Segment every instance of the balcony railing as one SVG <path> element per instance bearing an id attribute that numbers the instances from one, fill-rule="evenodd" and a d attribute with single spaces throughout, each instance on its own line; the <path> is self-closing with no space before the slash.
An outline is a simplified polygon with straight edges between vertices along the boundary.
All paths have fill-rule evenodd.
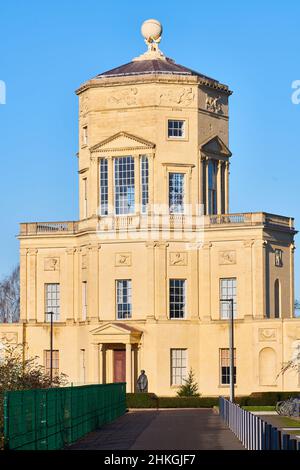
<path id="1" fill-rule="evenodd" d="M 46 222 L 24 223 L 20 223 L 20 235 L 34 235 L 47 234 L 47 235 L 56 233 L 63 234 L 61 233 L 73 234 L 78 231 L 78 222 L 70 221 L 64 222 Z"/>
<path id="2" fill-rule="evenodd" d="M 50 222 L 20 223 L 20 236 L 34 235 L 73 234 L 87 230 L 108 231 L 113 230 L 124 231 L 122 230 L 159 229 L 167 227 L 175 230 L 186 229 L 213 229 L 219 226 L 225 227 L 254 226 L 260 226 L 278 229 L 294 230 L 294 218 L 259 212 L 261 213 L 245 213 L 193 216 L 178 214 L 145 215 L 111 216 L 104 216 L 92 219 L 87 219 L 84 221 Z"/>

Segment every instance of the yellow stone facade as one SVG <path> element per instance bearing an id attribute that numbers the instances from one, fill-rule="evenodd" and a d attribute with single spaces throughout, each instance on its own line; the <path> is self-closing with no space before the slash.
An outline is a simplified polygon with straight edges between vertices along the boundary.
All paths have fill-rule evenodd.
<path id="1" fill-rule="evenodd" d="M 149 391 L 162 395 L 175 395 L 179 387 L 172 382 L 174 364 L 171 350 L 185 350 L 186 370 L 192 368 L 203 396 L 215 396 L 229 393 L 229 385 L 221 382 L 221 349 L 228 349 L 229 321 L 221 318 L 220 279 L 236 279 L 237 315 L 235 321 L 236 377 L 236 395 L 242 395 L 257 391 L 298 390 L 300 385 L 299 376 L 295 370 L 276 377 L 283 364 L 287 363 L 300 342 L 300 320 L 294 318 L 294 270 L 293 259 L 295 230 L 291 218 L 265 213 L 229 214 L 229 169 L 231 157 L 228 139 L 228 99 L 231 93 L 227 86 L 202 75 L 176 72 L 145 72 L 146 60 L 167 61 L 163 58 L 139 60 L 139 73 L 103 74 L 83 84 L 77 91 L 79 99 L 79 141 L 78 164 L 79 190 L 79 220 L 74 222 L 46 222 L 22 223 L 20 227 L 21 315 L 19 324 L 1 324 L 0 339 L 3 343 L 23 343 L 28 356 L 38 355 L 43 364 L 45 351 L 49 349 L 50 325 L 46 318 L 45 284 L 60 284 L 60 318 L 54 324 L 54 349 L 59 351 L 59 370 L 65 373 L 74 384 L 110 382 L 116 379 L 116 367 L 124 368 L 128 391 L 134 391 L 139 370 L 145 369 L 149 382 Z M 115 159 L 130 155 L 134 162 L 134 214 L 116 215 Z M 158 214 L 158 207 L 169 207 L 169 173 L 183 174 L 185 213 Z M 118 319 L 116 311 L 116 280 L 132 280 L 132 318 Z M 185 279 L 185 318 L 170 318 L 170 279 Z M 140 166 L 143 155 L 148 157 L 148 203 L 146 214 L 141 211 L 142 194 Z M 101 214 L 100 187 L 100 163 L 104 158 L 107 163 L 107 214 Z M 211 159 L 216 162 L 216 206 L 209 214 L 209 186 L 208 163 Z M 168 136 L 168 124 L 171 120 L 184 121 L 184 135 L 180 138 Z M 122 351 L 125 359 L 118 364 L 114 350 Z"/>

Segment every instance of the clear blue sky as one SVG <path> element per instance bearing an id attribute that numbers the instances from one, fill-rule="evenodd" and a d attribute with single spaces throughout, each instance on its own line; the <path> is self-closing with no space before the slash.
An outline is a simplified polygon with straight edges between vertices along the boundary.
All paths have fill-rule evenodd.
<path id="1" fill-rule="evenodd" d="M 8 273 L 18 261 L 18 223 L 22 221 L 72 220 L 77 218 L 77 122 L 78 104 L 74 90 L 83 82 L 101 72 L 127 62 L 146 49 L 139 30 L 142 20 L 154 17 L 163 22 L 164 32 L 161 49 L 180 64 L 188 66 L 228 84 L 234 92 L 230 102 L 230 147 L 233 153 L 231 171 L 231 212 L 266 211 L 295 217 L 297 226 L 300 219 L 299 188 L 300 161 L 299 156 L 300 133 L 299 129 L 300 105 L 291 104 L 292 82 L 300 79 L 299 60 L 299 32 L 300 2 L 296 0 L 281 1 L 255 0 L 242 2 L 237 0 L 191 1 L 170 0 L 145 2 L 138 1 L 62 0 L 31 0 L 2 2 L 0 21 L 0 79 L 7 83 L 7 104 L 0 106 L 1 207 L 0 256 L 0 277 Z M 296 293 L 300 298 L 300 250 L 296 251 Z"/>

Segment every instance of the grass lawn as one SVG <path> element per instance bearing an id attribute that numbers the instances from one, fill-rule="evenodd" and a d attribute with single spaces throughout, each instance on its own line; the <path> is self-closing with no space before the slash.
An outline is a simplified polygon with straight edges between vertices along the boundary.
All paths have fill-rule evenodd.
<path id="1" fill-rule="evenodd" d="M 275 411 L 275 406 L 269 406 L 265 405 L 267 406 L 242 406 L 242 408 L 246 410 L 251 412 L 252 411 Z"/>
<path id="2" fill-rule="evenodd" d="M 293 427 L 300 428 L 300 420 L 289 418 L 291 417 L 279 416 L 278 417 L 278 418 L 282 427 Z"/>

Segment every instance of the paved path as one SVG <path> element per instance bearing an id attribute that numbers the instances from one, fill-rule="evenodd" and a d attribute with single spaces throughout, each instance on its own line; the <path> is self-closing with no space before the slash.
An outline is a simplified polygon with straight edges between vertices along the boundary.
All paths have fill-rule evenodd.
<path id="1" fill-rule="evenodd" d="M 223 423 L 220 417 L 210 409 L 187 409 L 183 410 L 158 410 L 132 411 L 127 413 L 112 423 L 106 425 L 96 431 L 91 433 L 67 449 L 73 450 L 77 449 L 96 450 L 217 450 L 244 450 L 243 446 L 234 435 Z"/>

